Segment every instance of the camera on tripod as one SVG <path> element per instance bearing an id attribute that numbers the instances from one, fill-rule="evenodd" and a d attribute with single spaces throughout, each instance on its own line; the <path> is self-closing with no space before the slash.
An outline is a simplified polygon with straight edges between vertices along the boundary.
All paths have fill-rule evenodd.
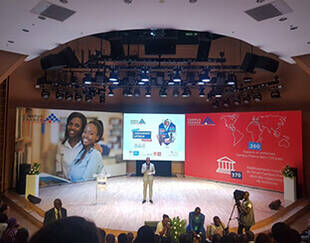
<path id="1" fill-rule="evenodd" d="M 234 198 L 237 205 L 239 202 L 239 201 L 244 199 L 245 191 L 237 190 L 236 189 L 233 193 Z"/>

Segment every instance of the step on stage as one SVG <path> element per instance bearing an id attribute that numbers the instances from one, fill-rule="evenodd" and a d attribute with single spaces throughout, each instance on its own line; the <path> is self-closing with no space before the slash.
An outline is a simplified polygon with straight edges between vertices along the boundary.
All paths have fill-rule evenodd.
<path id="1" fill-rule="evenodd" d="M 159 221 L 164 213 L 172 217 L 179 216 L 180 218 L 188 220 L 188 213 L 198 206 L 201 208 L 201 212 L 206 215 L 205 222 L 206 225 L 211 223 L 213 216 L 219 216 L 226 225 L 234 204 L 233 193 L 236 189 L 250 192 L 250 199 L 253 203 L 256 222 L 260 221 L 271 216 L 277 212 L 268 208 L 269 203 L 279 198 L 283 203 L 283 193 L 263 190 L 248 187 L 217 182 L 194 178 L 162 177 L 155 177 L 153 188 L 153 198 L 154 204 L 147 202 L 142 205 L 143 184 L 142 177 L 123 177 L 109 178 L 105 191 L 98 191 L 96 196 L 96 182 L 94 181 L 46 187 L 40 188 L 40 193 L 41 203 L 36 205 L 41 212 L 46 211 L 53 206 L 53 201 L 56 197 L 61 199 L 64 207 L 68 210 L 68 215 L 79 215 L 95 222 L 98 227 L 109 229 L 128 231 L 137 231 L 139 227 L 143 225 L 145 221 Z M 237 227 L 237 220 L 234 218 L 230 223 L 230 227 Z M 237 212 L 233 215 L 237 217 Z"/>

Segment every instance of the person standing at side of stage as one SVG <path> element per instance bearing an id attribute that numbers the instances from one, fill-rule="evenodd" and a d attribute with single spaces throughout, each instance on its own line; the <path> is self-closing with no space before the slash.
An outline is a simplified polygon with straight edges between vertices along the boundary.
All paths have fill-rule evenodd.
<path id="1" fill-rule="evenodd" d="M 153 189 L 153 177 L 155 174 L 155 168 L 154 164 L 150 162 L 150 157 L 147 157 L 146 159 L 146 163 L 143 164 L 141 170 L 142 175 L 143 173 L 143 199 L 142 203 L 145 203 L 146 201 L 147 187 L 149 187 L 149 199 L 150 203 L 153 203 L 152 199 Z"/>
<path id="2" fill-rule="evenodd" d="M 67 211 L 66 209 L 62 207 L 62 203 L 60 199 L 55 199 L 54 202 L 54 207 L 46 212 L 44 218 L 43 226 L 44 225 L 45 226 L 54 222 L 62 218 L 67 217 Z"/>
<path id="3" fill-rule="evenodd" d="M 249 192 L 246 191 L 244 194 L 244 198 L 242 202 L 243 203 L 238 202 L 237 205 L 239 213 L 240 214 L 239 217 L 238 234 L 242 234 L 243 232 L 243 228 L 244 228 L 246 232 L 250 230 L 251 226 L 253 226 L 255 223 L 254 213 L 253 204 L 249 199 Z"/>

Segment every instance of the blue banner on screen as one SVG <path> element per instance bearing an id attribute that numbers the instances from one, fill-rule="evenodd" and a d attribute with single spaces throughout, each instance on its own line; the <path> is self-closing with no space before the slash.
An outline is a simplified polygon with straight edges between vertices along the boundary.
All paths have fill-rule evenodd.
<path id="1" fill-rule="evenodd" d="M 124 126 L 123 149 L 123 160 L 145 160 L 146 157 L 150 157 L 153 160 L 183 161 L 185 158 L 185 115 L 181 114 L 143 114 L 132 113 L 128 114 L 124 114 Z"/>

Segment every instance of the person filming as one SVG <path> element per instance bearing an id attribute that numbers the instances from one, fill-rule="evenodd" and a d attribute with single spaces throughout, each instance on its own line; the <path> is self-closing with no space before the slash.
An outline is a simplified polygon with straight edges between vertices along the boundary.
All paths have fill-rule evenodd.
<path id="1" fill-rule="evenodd" d="M 235 204 L 237 204 L 239 215 L 238 234 L 242 234 L 243 233 L 243 229 L 245 229 L 245 232 L 249 231 L 251 227 L 255 224 L 254 213 L 253 205 L 251 201 L 249 199 L 249 192 L 245 191 L 244 194 L 243 201 L 241 202 L 239 201 Z"/>

